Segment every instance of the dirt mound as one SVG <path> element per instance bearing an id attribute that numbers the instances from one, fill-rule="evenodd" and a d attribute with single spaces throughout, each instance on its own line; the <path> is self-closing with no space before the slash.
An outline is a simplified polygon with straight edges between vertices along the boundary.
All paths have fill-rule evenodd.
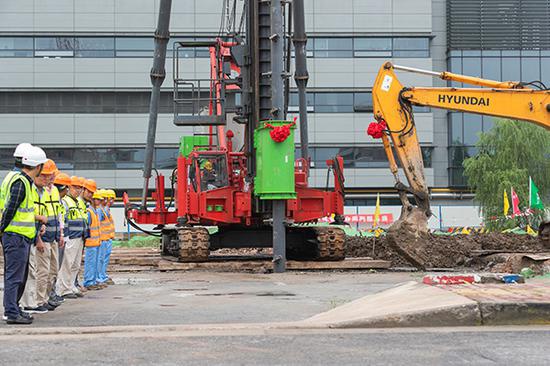
<path id="1" fill-rule="evenodd" d="M 519 252 L 536 252 L 544 251 L 542 243 L 536 238 L 526 235 L 494 233 L 484 234 L 461 235 L 451 236 L 438 236 L 430 234 L 422 238 L 424 244 L 417 254 L 422 256 L 426 267 L 437 268 L 447 268 L 482 265 L 479 261 L 475 260 L 479 251 L 483 250 Z M 388 237 L 347 237 L 347 257 L 363 257 L 368 256 L 377 259 L 391 260 L 393 267 L 413 266 L 405 257 L 397 252 Z"/>

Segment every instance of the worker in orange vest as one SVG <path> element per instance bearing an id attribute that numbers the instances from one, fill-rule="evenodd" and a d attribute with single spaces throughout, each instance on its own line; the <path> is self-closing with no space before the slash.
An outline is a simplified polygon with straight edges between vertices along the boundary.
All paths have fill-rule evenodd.
<path id="1" fill-rule="evenodd" d="M 99 209 L 101 234 L 100 238 L 101 242 L 99 251 L 98 270 L 98 285 L 105 286 L 115 283 L 107 276 L 106 272 L 112 248 L 112 237 L 114 237 L 114 226 L 109 209 L 110 194 L 109 190 L 102 189 L 98 191 L 103 198 L 100 204 Z"/>
<path id="2" fill-rule="evenodd" d="M 90 205 L 87 209 L 89 234 L 85 242 L 84 280 L 82 285 L 88 290 L 97 290 L 104 287 L 98 285 L 97 281 L 98 275 L 98 261 L 99 249 L 101 242 L 100 211 L 99 206 L 101 202 L 102 198 L 101 194 L 96 189 L 92 189 L 93 194 L 91 198 Z"/>

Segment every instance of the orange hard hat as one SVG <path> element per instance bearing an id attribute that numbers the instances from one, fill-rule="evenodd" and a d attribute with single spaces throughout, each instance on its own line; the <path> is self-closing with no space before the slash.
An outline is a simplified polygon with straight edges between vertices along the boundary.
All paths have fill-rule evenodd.
<path id="1" fill-rule="evenodd" d="M 63 173 L 60 173 L 56 175 L 54 182 L 56 185 L 68 186 L 72 184 L 72 180 L 71 179 L 67 174 Z"/>
<path id="2" fill-rule="evenodd" d="M 97 189 L 97 185 L 95 181 L 91 179 L 87 180 L 85 180 L 83 187 L 89 191 L 93 193 L 95 193 Z"/>
<path id="3" fill-rule="evenodd" d="M 83 187 L 83 182 L 82 178 L 75 176 L 70 177 L 71 181 L 70 185 L 78 187 Z"/>
<path id="4" fill-rule="evenodd" d="M 47 175 L 54 174 L 58 171 L 56 166 L 53 160 L 49 159 L 44 163 L 41 173 Z"/>

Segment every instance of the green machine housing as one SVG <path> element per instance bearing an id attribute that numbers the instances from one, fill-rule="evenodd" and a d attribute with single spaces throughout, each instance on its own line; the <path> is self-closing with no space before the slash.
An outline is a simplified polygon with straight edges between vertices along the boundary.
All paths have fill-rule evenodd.
<path id="1" fill-rule="evenodd" d="M 294 168 L 295 149 L 294 144 L 294 134 L 295 126 L 293 122 L 287 121 L 265 121 L 255 130 L 254 137 L 254 146 L 256 150 L 256 175 L 254 179 L 254 192 L 260 199 L 269 200 L 279 200 L 292 199 L 296 198 Z M 290 125 L 290 134 L 283 142 L 274 142 L 270 135 L 271 128 L 266 125 L 269 124 L 274 127 Z"/>
<path id="2" fill-rule="evenodd" d="M 208 147 L 208 136 L 182 136 L 180 140 L 180 145 L 179 149 L 181 154 L 186 157 L 197 147 L 197 150 L 206 150 Z"/>

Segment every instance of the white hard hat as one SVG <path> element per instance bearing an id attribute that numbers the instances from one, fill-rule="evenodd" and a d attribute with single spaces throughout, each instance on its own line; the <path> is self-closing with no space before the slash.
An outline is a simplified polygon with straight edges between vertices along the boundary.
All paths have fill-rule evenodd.
<path id="1" fill-rule="evenodd" d="M 29 143 L 20 143 L 16 148 L 13 154 L 13 157 L 17 158 L 21 158 L 29 148 L 32 148 L 32 145 Z"/>
<path id="2" fill-rule="evenodd" d="M 22 164 L 28 166 L 35 167 L 41 164 L 44 164 L 47 160 L 47 158 L 45 152 L 40 148 L 36 146 L 31 146 L 25 153 L 22 157 Z"/>

